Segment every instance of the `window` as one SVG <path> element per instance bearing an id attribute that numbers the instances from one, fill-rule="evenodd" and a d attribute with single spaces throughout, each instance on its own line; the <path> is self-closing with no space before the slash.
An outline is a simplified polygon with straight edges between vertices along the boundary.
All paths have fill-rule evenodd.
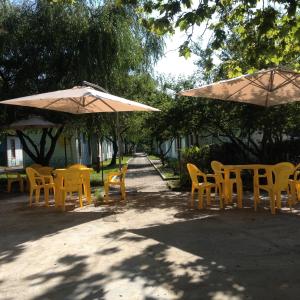
<path id="1" fill-rule="evenodd" d="M 11 156 L 12 159 L 15 159 L 16 157 L 16 146 L 15 139 L 10 139 Z"/>

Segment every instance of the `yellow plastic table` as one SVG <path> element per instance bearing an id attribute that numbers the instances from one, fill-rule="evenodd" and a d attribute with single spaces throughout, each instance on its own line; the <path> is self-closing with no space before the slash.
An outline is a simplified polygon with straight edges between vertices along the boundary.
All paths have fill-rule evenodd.
<path id="1" fill-rule="evenodd" d="M 241 171 L 244 170 L 252 170 L 253 172 L 253 189 L 254 201 L 256 201 L 256 203 L 259 203 L 259 171 L 261 169 L 269 168 L 273 165 L 259 164 L 246 164 L 242 165 L 224 165 L 224 191 L 225 203 L 227 203 L 231 201 L 230 196 L 230 173 L 233 172 L 237 172 L 237 176 L 240 176 Z M 237 205 L 238 203 L 238 208 L 242 208 L 243 206 L 243 194 L 241 194 L 238 198 Z"/>
<path id="2" fill-rule="evenodd" d="M 61 193 L 57 192 L 59 191 L 60 184 L 61 185 L 64 173 L 67 169 L 55 169 L 53 172 L 54 176 L 55 190 L 57 191 L 55 194 L 55 207 L 62 206 L 62 197 Z M 90 179 L 90 175 L 93 169 L 89 168 L 81 168 L 79 169 L 83 176 L 83 180 L 84 196 L 86 197 L 88 204 L 91 204 L 91 194 Z"/>

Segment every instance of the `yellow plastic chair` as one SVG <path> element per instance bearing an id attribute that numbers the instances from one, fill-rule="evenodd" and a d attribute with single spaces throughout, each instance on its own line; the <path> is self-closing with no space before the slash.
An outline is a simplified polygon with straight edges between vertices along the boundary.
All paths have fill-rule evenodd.
<path id="1" fill-rule="evenodd" d="M 121 170 L 122 171 L 115 172 L 111 172 L 107 174 L 104 184 L 105 195 L 104 198 L 107 202 L 108 198 L 109 192 L 109 187 L 112 186 L 120 186 L 121 198 L 122 200 L 126 200 L 126 195 L 125 178 L 127 171 L 128 166 L 126 165 L 124 165 Z"/>
<path id="2" fill-rule="evenodd" d="M 37 170 L 42 167 L 44 167 L 40 164 L 33 164 L 28 167 L 35 169 L 36 170 Z"/>
<path id="3" fill-rule="evenodd" d="M 294 172 L 295 166 L 291 163 L 287 162 L 283 162 L 272 166 L 261 168 L 265 169 L 265 173 L 257 176 L 260 178 L 258 179 L 265 178 L 267 184 L 261 184 L 259 183 L 258 187 L 258 191 L 263 190 L 267 191 L 270 199 L 270 203 L 271 213 L 274 214 L 276 213 L 276 206 L 279 210 L 281 207 L 281 196 L 282 192 L 288 192 L 288 203 L 291 208 L 291 200 L 289 190 L 289 178 Z M 255 210 L 257 209 L 257 202 L 258 201 L 254 200 Z"/>
<path id="4" fill-rule="evenodd" d="M 52 171 L 53 173 L 54 168 L 46 166 L 41 166 L 43 167 L 39 167 L 36 169 L 40 174 L 48 176 L 52 176 Z"/>
<path id="5" fill-rule="evenodd" d="M 74 168 L 72 169 L 68 169 L 63 172 L 61 179 L 62 179 L 59 185 L 58 190 L 57 192 L 61 193 L 62 208 L 65 212 L 65 204 L 68 192 L 72 198 L 72 193 L 78 193 L 80 207 L 84 206 L 83 205 L 82 200 L 82 193 L 83 179 L 80 170 Z"/>
<path id="6" fill-rule="evenodd" d="M 68 168 L 68 169 L 71 168 L 78 169 L 83 168 L 87 168 L 87 166 L 82 164 L 71 164 L 73 165 L 69 165 Z"/>
<path id="7" fill-rule="evenodd" d="M 29 202 L 29 206 L 32 206 L 32 199 L 34 192 L 35 194 L 35 201 L 36 205 L 39 202 L 40 198 L 40 193 L 43 188 L 44 191 L 45 205 L 49 207 L 49 194 L 51 189 L 55 195 L 55 187 L 52 176 L 49 176 L 43 175 L 38 172 L 34 169 L 30 167 L 26 167 L 26 172 L 30 185 L 29 183 L 30 188 L 29 195 L 30 195 Z"/>
<path id="8" fill-rule="evenodd" d="M 294 175 L 293 173 L 292 179 L 289 180 L 289 191 L 292 203 L 293 204 L 295 205 L 299 200 L 300 202 L 300 164 L 299 164 L 295 167 L 294 171 Z"/>
<path id="9" fill-rule="evenodd" d="M 212 161 L 211 163 L 211 167 L 214 173 L 216 184 L 220 192 L 220 197 L 222 197 L 227 201 L 225 198 L 225 188 L 227 188 L 229 201 L 232 202 L 232 197 L 234 186 L 235 184 L 237 193 L 238 198 L 241 202 L 242 201 L 243 195 L 243 189 L 241 177 L 240 172 L 239 170 L 231 170 L 229 175 L 235 175 L 229 179 L 229 186 L 225 187 L 225 175 L 224 166 L 221 162 L 217 161 Z"/>
<path id="10" fill-rule="evenodd" d="M 20 188 L 20 191 L 23 192 L 24 192 L 24 182 L 22 177 L 21 174 L 20 174 L 16 172 L 6 172 L 7 182 L 7 192 L 11 194 L 12 188 L 13 183 L 18 183 Z"/>
<path id="11" fill-rule="evenodd" d="M 83 182 L 83 195 L 88 201 L 89 204 L 91 202 L 90 181 L 90 177 L 89 175 L 87 176 L 82 176 Z M 89 168 L 85 165 L 81 164 L 73 164 L 68 167 L 68 169 L 75 169 L 79 170 L 82 169 L 86 169 Z"/>
<path id="12" fill-rule="evenodd" d="M 211 189 L 214 188 L 215 190 L 215 194 L 216 196 L 217 185 L 214 183 L 208 183 L 206 174 L 199 170 L 195 165 L 188 163 L 187 166 L 188 171 L 192 182 L 191 193 L 191 197 L 190 206 L 193 207 L 194 205 L 194 193 L 196 189 L 198 192 L 198 208 L 201 209 L 203 208 L 203 197 L 206 192 L 206 204 L 209 206 L 211 203 Z M 223 208 L 223 200 L 221 196 L 220 199 L 220 208 Z M 204 180 L 201 182 L 199 182 L 198 176 L 199 178 L 200 177 Z"/>

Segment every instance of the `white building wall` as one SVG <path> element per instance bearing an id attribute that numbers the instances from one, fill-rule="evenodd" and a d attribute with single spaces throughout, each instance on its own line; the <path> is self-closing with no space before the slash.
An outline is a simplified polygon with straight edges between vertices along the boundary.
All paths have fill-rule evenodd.
<path id="1" fill-rule="evenodd" d="M 15 136 L 10 136 L 8 137 L 7 138 L 7 166 L 9 167 L 13 167 L 17 166 L 19 167 L 23 167 L 23 152 L 19 138 Z"/>
<path id="2" fill-rule="evenodd" d="M 113 149 L 112 142 L 111 142 L 108 140 L 104 139 L 102 143 L 102 149 L 101 147 L 101 143 L 99 143 L 99 148 L 100 154 L 99 152 L 100 161 L 104 160 L 104 161 L 112 158 L 113 153 Z"/>

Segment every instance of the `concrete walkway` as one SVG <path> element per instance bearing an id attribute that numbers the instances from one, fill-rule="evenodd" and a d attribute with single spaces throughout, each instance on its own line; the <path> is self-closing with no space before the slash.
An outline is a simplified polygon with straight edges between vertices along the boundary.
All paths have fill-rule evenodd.
<path id="1" fill-rule="evenodd" d="M 130 190 L 135 190 L 138 192 L 163 192 L 168 191 L 167 185 L 161 178 L 157 172 L 149 161 L 146 155 L 142 153 L 136 153 L 134 157 L 130 161 L 128 165 L 128 172 L 126 178 L 126 186 L 130 192 Z"/>
<path id="2" fill-rule="evenodd" d="M 63 213 L 52 208 L 38 207 L 28 208 L 28 195 L 8 195 L 0 200 L 0 300 L 101 300 L 200 300 L 204 299 L 217 300 L 281 300 L 298 299 L 300 292 L 300 211 L 282 213 L 272 216 L 269 211 L 262 207 L 256 212 L 251 208 L 218 210 L 216 206 L 208 210 L 198 210 L 188 209 L 186 204 L 189 194 L 167 191 L 144 157 L 136 157 L 130 164 L 128 183 L 133 190 L 138 182 L 137 193 L 128 193 L 127 203 L 120 203 L 116 206 L 106 205 L 95 207 L 91 205 Z"/>

